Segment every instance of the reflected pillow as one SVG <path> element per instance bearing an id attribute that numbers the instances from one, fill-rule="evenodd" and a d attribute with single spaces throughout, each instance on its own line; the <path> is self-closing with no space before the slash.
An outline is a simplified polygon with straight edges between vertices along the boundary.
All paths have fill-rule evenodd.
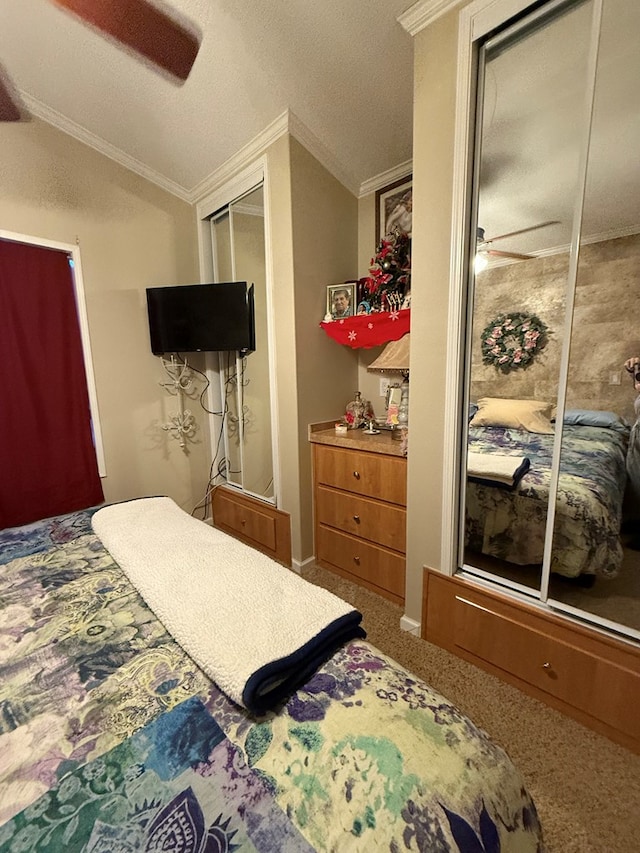
<path id="1" fill-rule="evenodd" d="M 589 426 L 610 428 L 621 430 L 625 430 L 629 427 L 624 420 L 614 412 L 601 410 L 569 409 L 565 409 L 563 420 L 564 424 Z"/>
<path id="2" fill-rule="evenodd" d="M 554 428 L 550 421 L 551 409 L 551 404 L 544 401 L 500 398 L 482 397 L 478 401 L 478 411 L 471 420 L 470 426 L 493 426 L 524 430 L 534 433 L 547 434 L 553 434 Z"/>

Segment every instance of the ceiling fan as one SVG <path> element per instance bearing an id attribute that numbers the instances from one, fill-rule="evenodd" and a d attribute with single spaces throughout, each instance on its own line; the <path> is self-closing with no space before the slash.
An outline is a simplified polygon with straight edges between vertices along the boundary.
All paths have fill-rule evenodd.
<path id="1" fill-rule="evenodd" d="M 155 0 L 49 0 L 54 4 L 71 13 L 106 37 L 117 41 L 177 80 L 183 83 L 188 77 L 199 50 L 202 35 L 192 23 L 179 19 L 174 11 L 167 11 Z M 0 65 L 0 121 L 19 121 L 29 117 L 15 87 L 4 69 Z"/>
<path id="2" fill-rule="evenodd" d="M 519 235 L 560 223 L 556 220 L 551 220 L 536 224 L 536 225 L 495 236 L 491 238 L 485 238 L 485 230 L 478 226 L 477 231 L 476 269 L 485 267 L 490 257 L 498 257 L 522 260 L 530 259 L 536 256 L 510 251 L 503 251 L 492 248 L 492 245 L 495 241 Z M 484 264 L 479 263 L 479 259 L 484 260 Z"/>

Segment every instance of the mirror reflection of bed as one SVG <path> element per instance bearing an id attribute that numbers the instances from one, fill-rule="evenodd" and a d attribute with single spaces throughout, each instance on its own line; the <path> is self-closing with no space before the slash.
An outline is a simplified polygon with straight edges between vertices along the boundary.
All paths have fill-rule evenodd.
<path id="1" fill-rule="evenodd" d="M 629 308 L 629 293 L 640 291 L 640 234 L 583 246 L 579 266 L 572 325 L 571 354 L 568 365 L 555 516 L 550 553 L 549 598 L 640 631 L 640 552 L 629 547 L 638 537 L 640 511 L 632 506 L 626 463 L 630 429 L 635 419 L 633 378 L 623 367 L 627 356 L 640 347 Z M 569 263 L 569 253 L 489 268 L 476 276 L 470 384 L 469 452 L 483 458 L 513 458 L 513 473 L 525 457 L 531 466 L 519 478 L 514 488 L 492 485 L 490 477 L 476 477 L 469 462 L 465 507 L 465 563 L 534 592 L 541 587 L 554 440 L 557 429 L 558 388 L 564 335 L 564 285 Z M 548 327 L 547 342 L 524 369 L 500 370 L 482 359 L 483 335 L 496 317 L 504 316 L 503 306 L 523 304 L 532 316 L 544 318 Z M 594 280 L 602 285 L 596 290 L 591 284 Z"/>

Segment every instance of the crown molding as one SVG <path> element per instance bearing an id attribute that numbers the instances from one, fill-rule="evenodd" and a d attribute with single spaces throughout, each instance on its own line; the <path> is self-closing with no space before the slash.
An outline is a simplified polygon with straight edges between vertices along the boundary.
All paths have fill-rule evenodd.
<path id="1" fill-rule="evenodd" d="M 31 114 L 53 126 L 106 157 L 187 203 L 195 205 L 214 193 L 250 164 L 281 136 L 288 133 L 304 146 L 342 185 L 358 198 L 382 188 L 412 172 L 412 164 L 410 160 L 367 180 L 359 186 L 354 176 L 343 168 L 338 160 L 313 132 L 291 111 L 287 109 L 254 138 L 203 180 L 190 189 L 185 188 L 156 171 L 25 92 L 20 90 L 20 95 Z"/>
<path id="2" fill-rule="evenodd" d="M 266 150 L 272 144 L 285 133 L 289 133 L 309 151 L 338 181 L 357 196 L 357 181 L 343 169 L 328 149 L 291 110 L 287 109 L 279 116 L 263 131 L 199 184 L 191 191 L 189 200 L 196 204 L 219 189 Z"/>
<path id="3" fill-rule="evenodd" d="M 92 133 L 85 128 L 25 92 L 20 91 L 20 95 L 32 115 L 48 123 L 122 166 L 184 201 L 190 202 L 188 190 L 163 176 L 140 161 L 126 154 L 115 146 Z"/>
<path id="4" fill-rule="evenodd" d="M 397 20 L 406 31 L 412 36 L 414 36 L 436 20 L 460 4 L 460 0 L 420 0 L 399 16 Z"/>
<path id="5" fill-rule="evenodd" d="M 344 169 L 338 160 L 324 144 L 292 111 L 288 110 L 289 124 L 289 133 L 309 151 L 319 163 L 325 167 L 344 187 L 348 189 L 356 196 L 358 195 L 358 182 L 352 174 Z"/>
<path id="6" fill-rule="evenodd" d="M 200 203 L 203 199 L 215 193 L 264 152 L 263 151 L 288 131 L 288 111 L 285 111 L 267 126 L 266 128 L 192 189 L 189 195 L 189 200 L 194 204 Z"/>
<path id="7" fill-rule="evenodd" d="M 408 160 L 367 180 L 361 184 L 358 194 L 358 198 L 368 195 L 373 192 L 382 189 L 399 180 L 412 174 L 413 168 L 413 160 Z"/>

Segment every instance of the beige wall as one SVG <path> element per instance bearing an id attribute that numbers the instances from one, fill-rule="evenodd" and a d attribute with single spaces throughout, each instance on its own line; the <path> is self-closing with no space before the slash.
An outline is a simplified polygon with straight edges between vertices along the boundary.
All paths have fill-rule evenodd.
<path id="1" fill-rule="evenodd" d="M 375 192 L 360 198 L 358 204 L 358 278 L 366 276 L 371 266 L 371 261 L 375 253 L 377 244 L 375 230 Z M 383 350 L 384 346 L 358 350 L 358 386 L 364 399 L 371 401 L 376 416 L 381 418 L 384 414 L 384 398 L 379 396 L 380 380 L 381 373 L 367 372 L 367 368 Z"/>
<path id="2" fill-rule="evenodd" d="M 406 616 L 417 621 L 421 620 L 421 597 L 423 565 L 440 570 L 443 478 L 443 448 L 456 437 L 444 435 L 444 420 L 450 260 L 458 11 L 446 14 L 418 34 L 414 40 L 413 234 L 412 261 L 411 387 L 408 483 Z"/>
<path id="3" fill-rule="evenodd" d="M 79 242 L 107 472 L 103 484 L 106 500 L 115 501 L 146 495 L 168 494 L 189 511 L 204 492 L 208 476 L 207 463 L 208 436 L 205 415 L 198 415 L 197 404 L 190 405 L 200 425 L 196 443 L 186 455 L 160 426 L 176 408 L 175 401 L 157 383 L 165 378 L 159 359 L 150 353 L 146 308 L 146 286 L 198 281 L 195 217 L 191 207 L 42 121 L 0 125 L 0 229 L 69 244 Z"/>
<path id="4" fill-rule="evenodd" d="M 281 453 L 293 456 L 294 446 L 298 452 L 299 530 L 295 530 L 292 544 L 294 559 L 305 560 L 313 554 L 313 536 L 311 450 L 308 440 L 308 424 L 316 422 L 330 420 L 341 416 L 358 387 L 358 358 L 356 352 L 331 340 L 319 326 L 326 309 L 326 285 L 355 278 L 357 273 L 357 246 L 358 206 L 356 198 L 343 186 L 296 140 L 291 139 L 292 232 L 294 271 L 294 320 L 297 411 L 295 415 L 298 431 L 296 444 L 281 444 Z M 294 392 L 290 387 L 280 387 L 280 399 Z"/>

